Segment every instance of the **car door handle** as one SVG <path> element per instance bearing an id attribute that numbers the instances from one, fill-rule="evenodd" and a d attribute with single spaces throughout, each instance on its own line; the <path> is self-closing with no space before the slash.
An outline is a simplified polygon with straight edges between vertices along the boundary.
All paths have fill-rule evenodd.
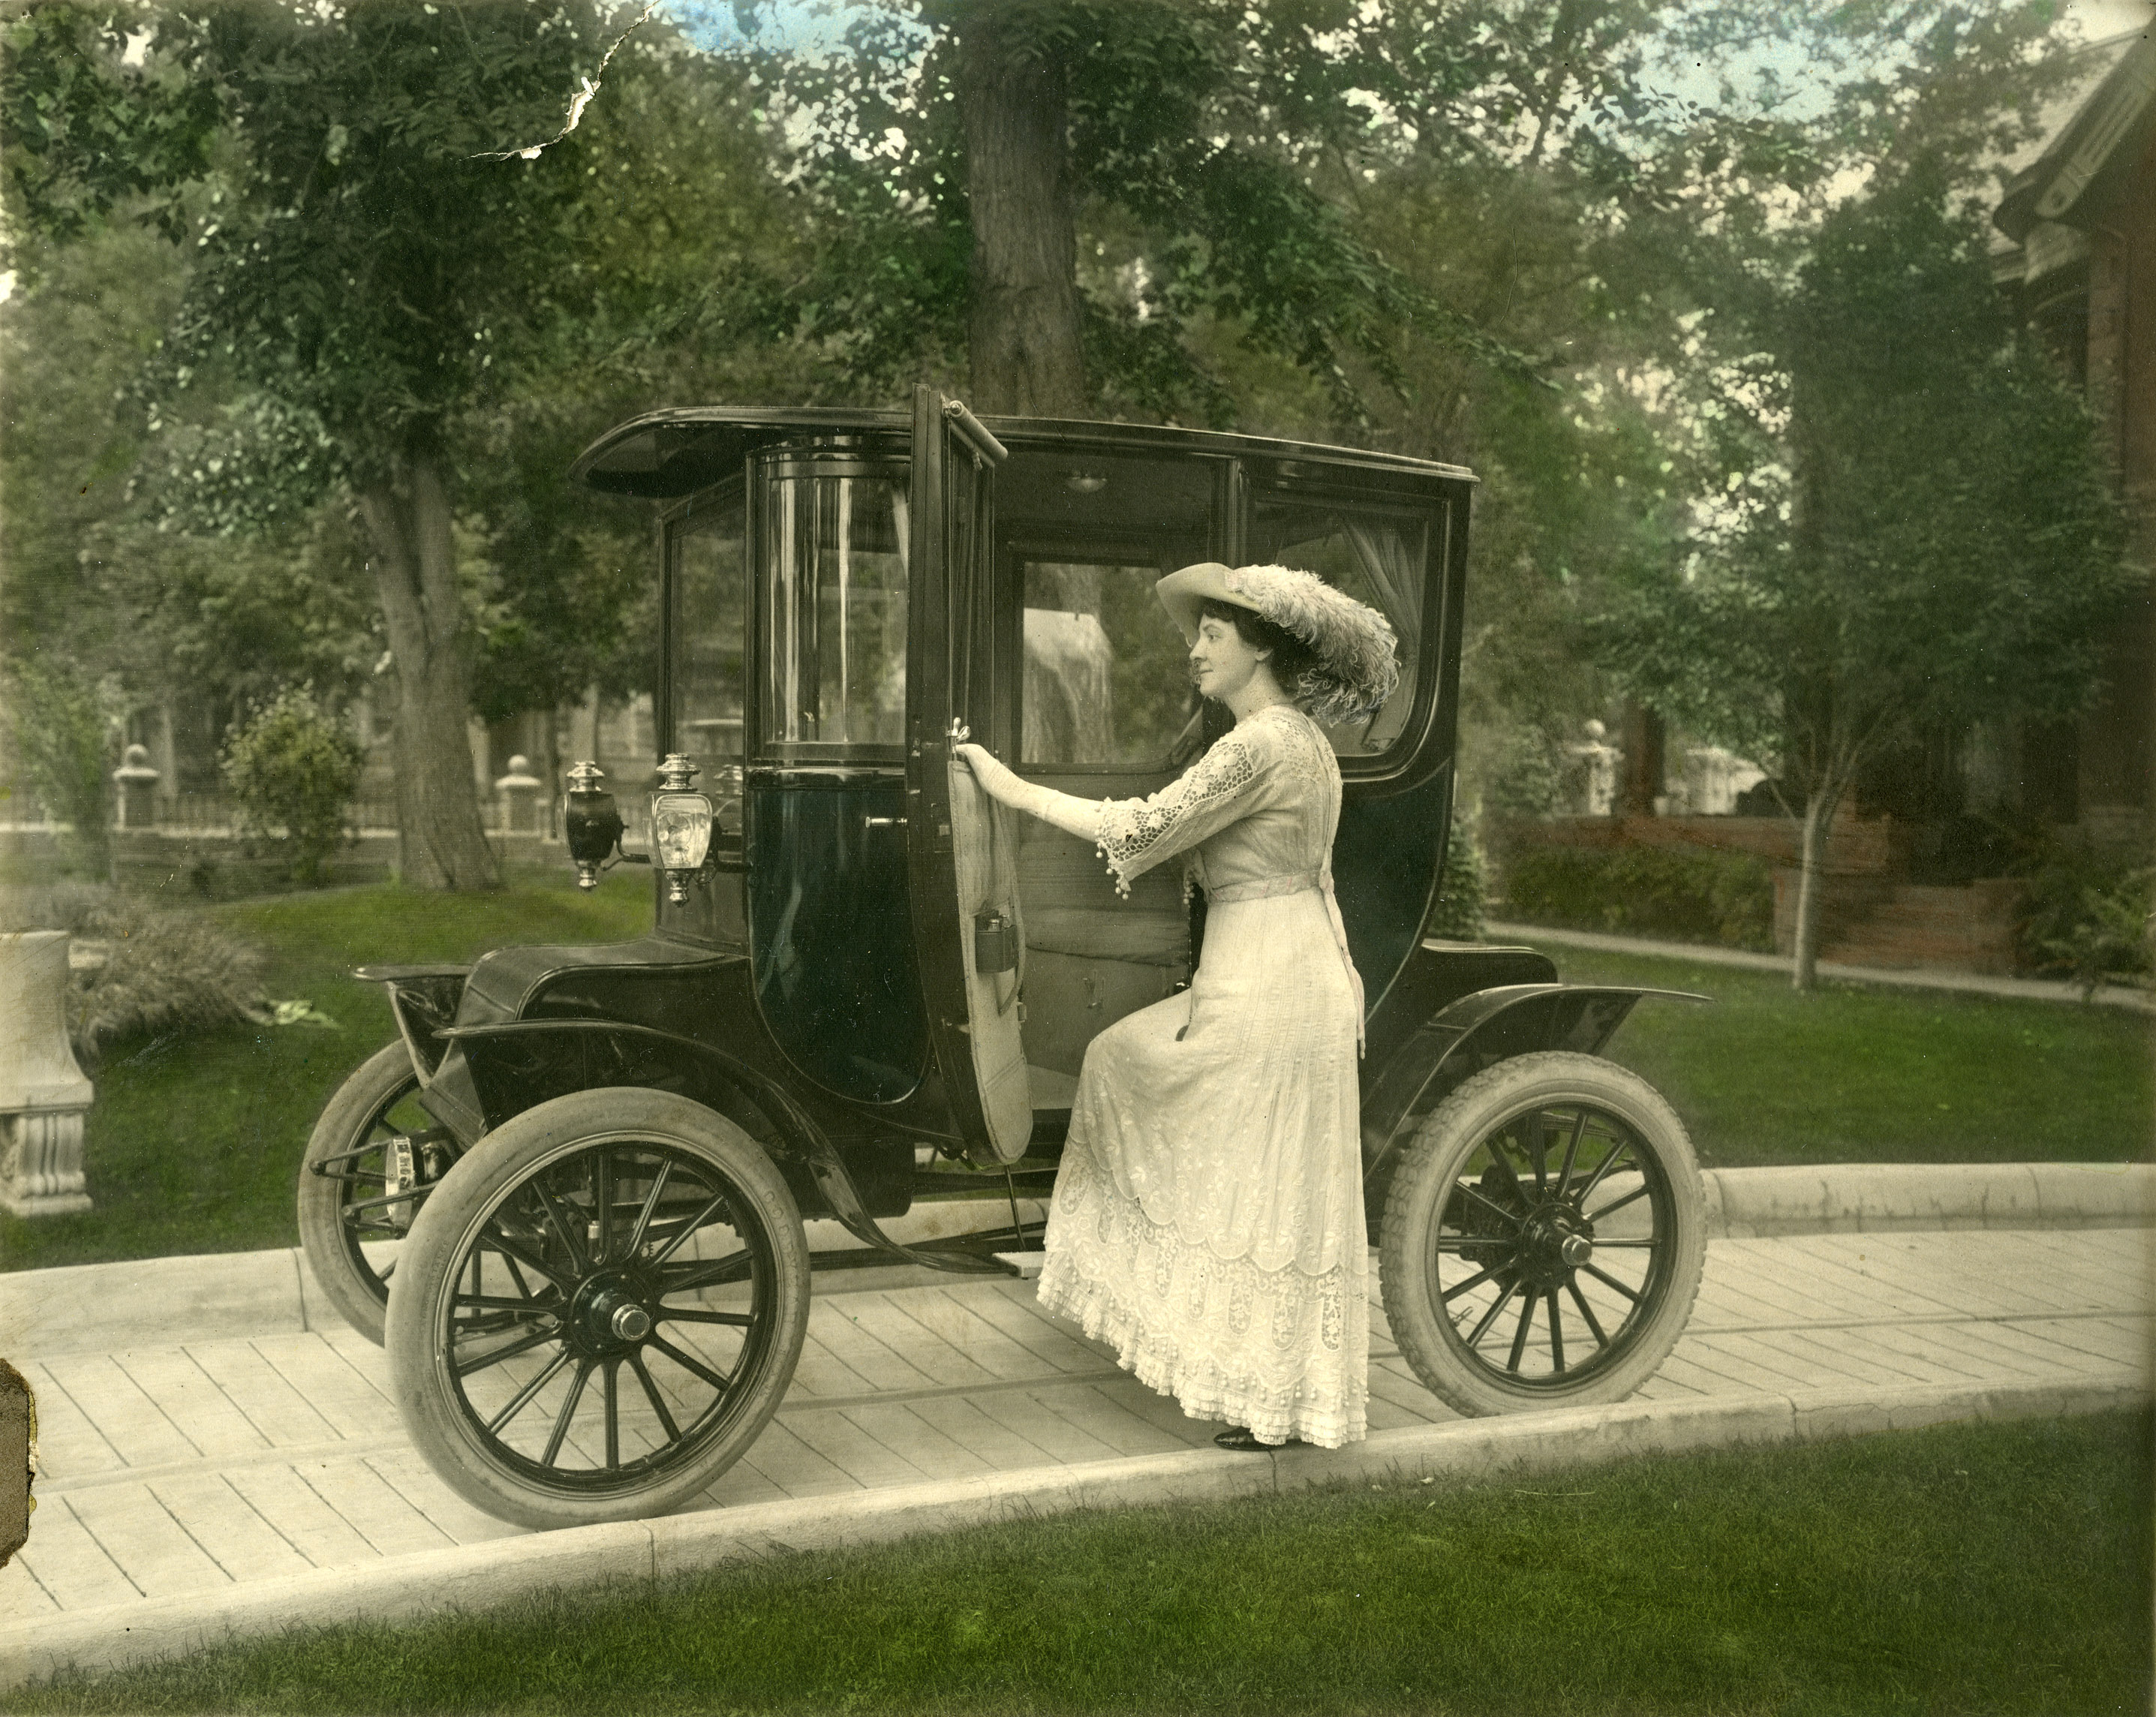
<path id="1" fill-rule="evenodd" d="M 865 815 L 863 819 L 863 828 L 867 829 L 888 828 L 901 828 L 906 826 L 907 820 L 904 815 L 892 816 Z"/>

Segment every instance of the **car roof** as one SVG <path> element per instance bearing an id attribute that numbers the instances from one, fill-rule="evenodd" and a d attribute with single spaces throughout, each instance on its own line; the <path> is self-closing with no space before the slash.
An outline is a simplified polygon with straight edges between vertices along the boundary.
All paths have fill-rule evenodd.
<path id="1" fill-rule="evenodd" d="M 708 406 L 664 409 L 644 414 L 613 427 L 583 451 L 571 467 L 572 479 L 603 492 L 661 500 L 686 496 L 738 472 L 747 453 L 756 446 L 799 434 L 908 434 L 911 414 L 894 409 Z M 1473 474 L 1464 467 L 1396 454 L 1225 432 L 1165 426 L 993 415 L 982 419 L 1001 441 L 1018 450 L 1049 448 L 1105 452 L 1200 453 L 1321 465 L 1338 472 L 1474 482 Z"/>

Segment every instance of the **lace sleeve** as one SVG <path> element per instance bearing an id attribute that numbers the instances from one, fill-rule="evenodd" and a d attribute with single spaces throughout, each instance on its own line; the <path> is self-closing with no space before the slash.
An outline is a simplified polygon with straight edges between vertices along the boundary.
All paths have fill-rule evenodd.
<path id="1" fill-rule="evenodd" d="M 1243 735 L 1232 733 L 1222 738 L 1184 774 L 1149 798 L 1101 801 L 1096 826 L 1096 846 L 1115 875 L 1119 892 L 1128 894 L 1130 880 L 1174 854 L 1186 851 L 1257 809 L 1253 799 L 1268 776 L 1265 753 Z"/>

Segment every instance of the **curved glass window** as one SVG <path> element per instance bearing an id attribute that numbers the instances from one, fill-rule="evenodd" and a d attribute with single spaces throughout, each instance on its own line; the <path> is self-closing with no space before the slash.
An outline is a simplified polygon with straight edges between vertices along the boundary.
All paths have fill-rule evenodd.
<path id="1" fill-rule="evenodd" d="M 745 641 L 748 608 L 744 505 L 737 491 L 717 506 L 697 511 L 675 526 L 670 534 L 669 702 L 672 749 L 689 755 L 703 771 L 698 783 L 717 799 L 738 792 L 747 683 Z"/>
<path id="2" fill-rule="evenodd" d="M 758 709 L 762 748 L 767 753 L 799 760 L 902 758 L 906 696 L 908 498 L 902 471 L 790 473 L 782 466 L 768 474 L 760 488 L 758 546 L 763 619 Z"/>

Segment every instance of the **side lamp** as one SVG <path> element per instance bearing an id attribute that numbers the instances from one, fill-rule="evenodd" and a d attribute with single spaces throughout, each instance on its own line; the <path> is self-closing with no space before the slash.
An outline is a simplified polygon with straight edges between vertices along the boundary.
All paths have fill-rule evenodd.
<path id="1" fill-rule="evenodd" d="M 660 766 L 660 785 L 650 800 L 654 861 L 666 873 L 669 901 L 678 905 L 686 901 L 689 882 L 701 871 L 708 852 L 716 811 L 709 797 L 689 786 L 700 767 L 682 753 L 670 754 Z"/>
<path id="2" fill-rule="evenodd" d="M 564 833 L 581 890 L 595 887 L 603 867 L 618 846 L 625 827 L 610 793 L 603 789 L 604 773 L 593 760 L 578 761 L 567 773 L 564 813 Z"/>

